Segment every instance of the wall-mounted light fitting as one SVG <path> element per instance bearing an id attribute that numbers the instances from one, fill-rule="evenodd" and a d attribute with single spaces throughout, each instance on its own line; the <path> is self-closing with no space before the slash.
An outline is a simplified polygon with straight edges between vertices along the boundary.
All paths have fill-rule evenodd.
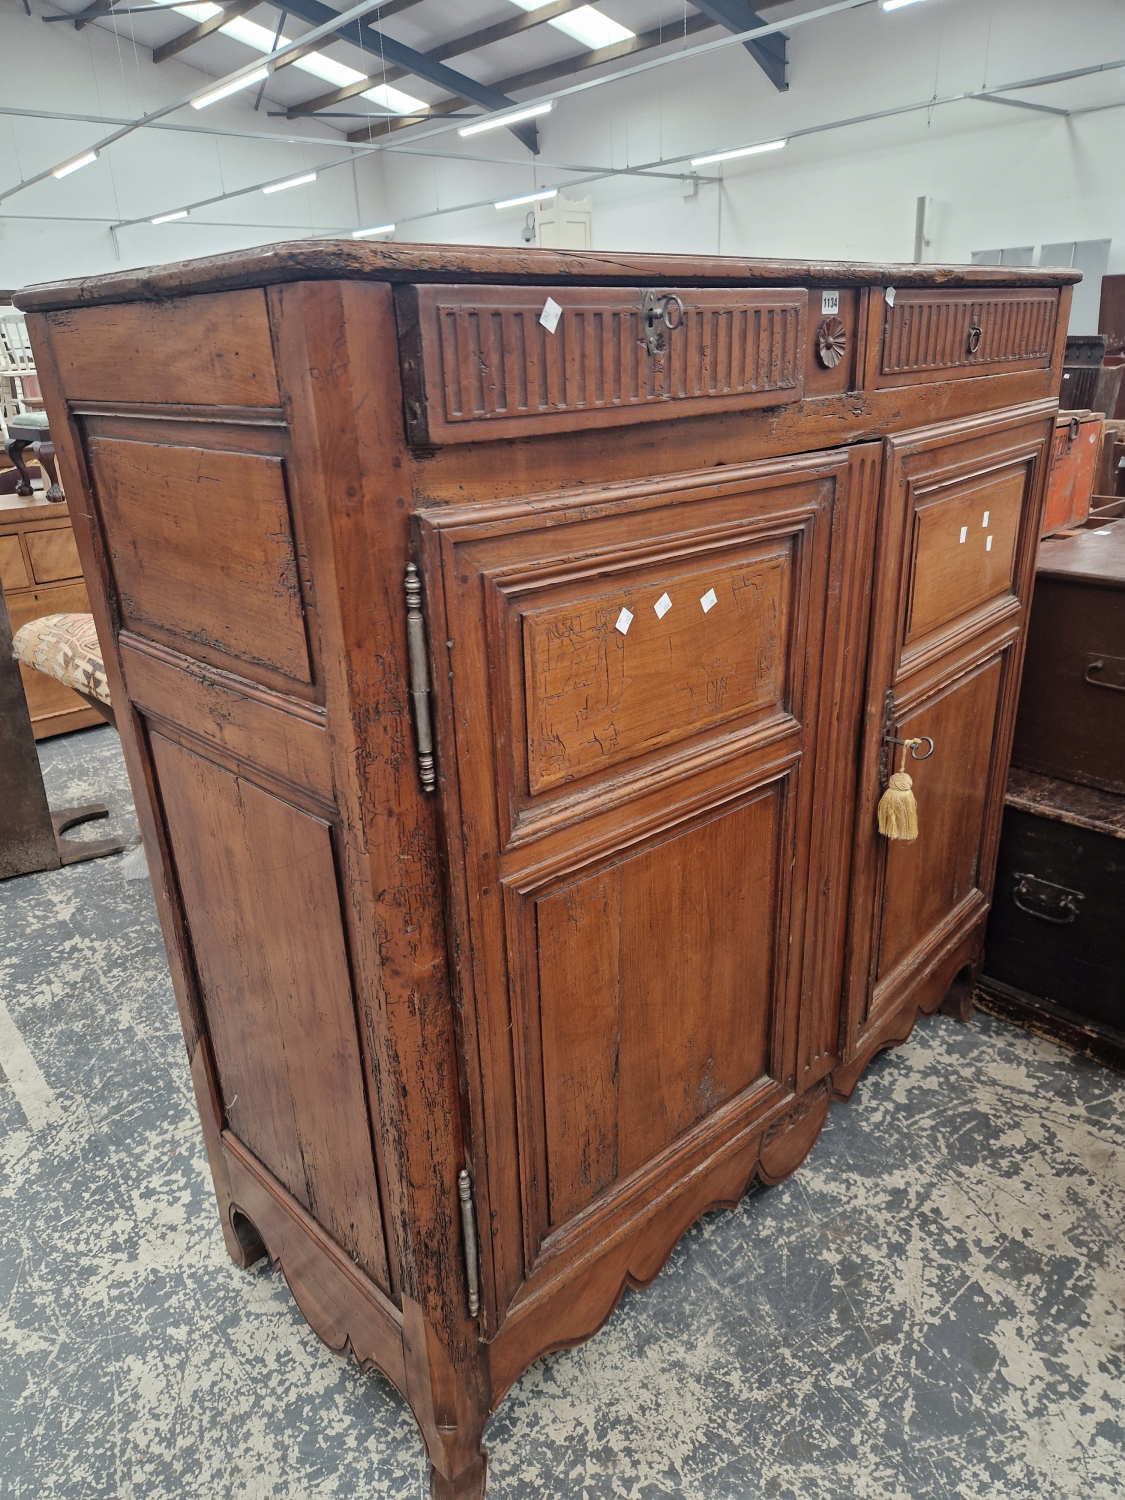
<path id="1" fill-rule="evenodd" d="M 98 157 L 98 151 L 88 151 L 55 169 L 52 175 L 57 179 L 61 179 L 78 170 L 94 162 Z"/>
<path id="2" fill-rule="evenodd" d="M 499 210 L 552 199 L 557 195 L 558 189 L 553 188 L 495 202 L 494 207 Z"/>
<path id="3" fill-rule="evenodd" d="M 781 139 L 775 141 L 711 154 L 692 159 L 690 164 L 695 167 L 780 149 L 786 146 L 788 139 Z"/>
<path id="4" fill-rule="evenodd" d="M 271 71 L 269 67 L 263 66 L 233 80 L 229 80 L 210 91 L 206 92 L 191 100 L 192 108 L 202 109 L 247 87 L 265 80 L 269 78 Z"/>
<path id="5" fill-rule="evenodd" d="M 154 225 L 158 225 L 188 217 L 188 209 L 171 212 L 152 218 L 150 222 Z"/>
<path id="6" fill-rule="evenodd" d="M 554 101 L 549 101 L 521 110 L 508 113 L 502 116 L 493 116 L 459 129 L 458 134 L 462 137 L 470 137 L 486 131 L 508 126 L 546 114 L 554 108 Z"/>
<path id="7" fill-rule="evenodd" d="M 270 194 L 316 181 L 318 174 L 314 171 L 276 184 L 268 185 L 262 189 L 264 194 Z"/>
<path id="8" fill-rule="evenodd" d="M 385 225 L 361 229 L 352 232 L 352 238 L 363 238 L 392 233 L 396 227 L 395 223 L 385 224 Z"/>

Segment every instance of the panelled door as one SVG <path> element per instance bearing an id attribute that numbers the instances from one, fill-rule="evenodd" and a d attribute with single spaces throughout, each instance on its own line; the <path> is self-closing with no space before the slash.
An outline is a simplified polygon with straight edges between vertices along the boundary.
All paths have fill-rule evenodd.
<path id="1" fill-rule="evenodd" d="M 851 902 L 846 1003 L 846 1053 L 862 1052 L 865 1037 L 925 980 L 934 1003 L 964 961 L 958 950 L 979 925 L 990 900 L 1045 475 L 1054 418 L 1054 403 L 1041 403 L 890 438 L 886 441 L 871 633 L 871 653 Z M 932 755 L 921 745 L 922 760 L 906 759 L 918 805 L 919 837 L 914 843 L 890 842 L 876 832 L 876 806 L 890 770 L 899 768 L 903 740 L 926 736 L 933 742 Z"/>
<path id="2" fill-rule="evenodd" d="M 827 1073 L 835 1063 L 846 879 L 866 609 L 862 580 L 869 568 L 880 449 L 872 446 L 469 510 L 429 512 L 420 521 L 438 705 L 439 770 L 446 809 L 474 1175 L 481 1226 L 485 1332 L 493 1335 L 513 1301 L 541 1289 L 611 1233 L 626 1235 L 660 1193 L 710 1162 L 758 1117 Z"/>

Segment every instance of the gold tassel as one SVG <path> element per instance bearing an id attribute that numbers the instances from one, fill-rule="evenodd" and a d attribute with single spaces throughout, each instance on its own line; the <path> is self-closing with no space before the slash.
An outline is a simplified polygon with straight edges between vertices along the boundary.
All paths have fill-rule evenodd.
<path id="1" fill-rule="evenodd" d="M 879 801 L 877 812 L 879 832 L 888 839 L 912 843 L 918 836 L 917 805 L 912 789 L 912 778 L 905 771 L 905 761 L 908 751 L 914 746 L 922 743 L 922 739 L 910 739 L 903 744 L 899 771 L 890 776 L 887 787 Z"/>

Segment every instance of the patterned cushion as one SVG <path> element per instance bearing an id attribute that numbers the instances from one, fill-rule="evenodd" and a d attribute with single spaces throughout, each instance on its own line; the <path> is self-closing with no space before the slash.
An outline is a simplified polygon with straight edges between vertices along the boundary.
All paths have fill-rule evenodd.
<path id="1" fill-rule="evenodd" d="M 107 704 L 111 702 L 101 649 L 98 642 L 92 615 L 85 613 L 51 614 L 31 621 L 15 632 L 13 654 L 17 660 Z"/>

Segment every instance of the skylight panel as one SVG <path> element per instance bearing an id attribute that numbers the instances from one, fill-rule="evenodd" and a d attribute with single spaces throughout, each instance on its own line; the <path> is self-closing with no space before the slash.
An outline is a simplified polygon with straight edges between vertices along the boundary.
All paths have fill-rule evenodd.
<path id="1" fill-rule="evenodd" d="M 223 7 L 210 3 L 190 4 L 174 6 L 176 12 L 194 21 L 198 24 L 211 19 L 221 13 Z"/>
<path id="2" fill-rule="evenodd" d="M 394 113 L 406 114 L 429 110 L 429 106 L 423 101 L 388 85 L 379 85 L 362 93 L 362 97 Z"/>
<path id="3" fill-rule="evenodd" d="M 585 5 L 563 16 L 552 19 L 547 24 L 561 31 L 590 49 L 595 50 L 634 38 L 635 33 L 604 15 L 592 6 Z M 511 0 L 515 5 L 526 12 L 534 12 L 552 0 Z"/>

